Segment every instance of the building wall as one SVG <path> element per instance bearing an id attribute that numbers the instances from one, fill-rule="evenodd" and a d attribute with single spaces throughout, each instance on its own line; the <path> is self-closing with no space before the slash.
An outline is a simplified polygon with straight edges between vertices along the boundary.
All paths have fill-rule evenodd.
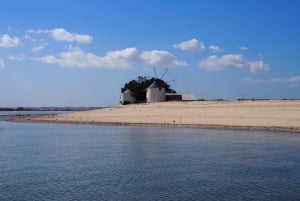
<path id="1" fill-rule="evenodd" d="M 148 102 L 159 102 L 166 101 L 165 90 L 165 88 L 148 88 L 146 94 L 147 103 Z"/>
<path id="2" fill-rule="evenodd" d="M 182 100 L 185 101 L 195 101 L 196 99 L 195 95 L 193 94 L 181 94 L 182 96 Z"/>
<path id="3" fill-rule="evenodd" d="M 166 101 L 182 101 L 182 95 L 178 94 L 166 94 Z"/>

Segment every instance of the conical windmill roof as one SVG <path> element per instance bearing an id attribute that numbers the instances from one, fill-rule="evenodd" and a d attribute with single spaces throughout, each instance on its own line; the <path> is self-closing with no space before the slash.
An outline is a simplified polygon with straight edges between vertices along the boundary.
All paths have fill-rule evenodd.
<path id="1" fill-rule="evenodd" d="M 147 88 L 163 88 L 165 87 L 161 84 L 155 81 L 153 81 L 153 83 Z"/>
<path id="2" fill-rule="evenodd" d="M 130 93 L 132 91 L 130 89 L 126 89 L 123 93 Z"/>

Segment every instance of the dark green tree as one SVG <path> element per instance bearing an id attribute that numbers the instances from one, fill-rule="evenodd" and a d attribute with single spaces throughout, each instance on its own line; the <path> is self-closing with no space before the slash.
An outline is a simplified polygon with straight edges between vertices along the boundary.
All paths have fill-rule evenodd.
<path id="1" fill-rule="evenodd" d="M 147 77 L 143 76 L 138 76 L 136 80 L 132 80 L 127 83 L 125 83 L 124 87 L 120 88 L 122 93 L 128 89 L 132 92 L 132 96 L 135 97 L 137 103 L 142 103 L 146 101 L 146 90 L 154 81 L 160 86 L 166 90 L 166 93 L 176 93 L 176 91 L 172 89 L 170 85 L 165 82 L 164 80 L 152 77 L 152 78 Z"/>

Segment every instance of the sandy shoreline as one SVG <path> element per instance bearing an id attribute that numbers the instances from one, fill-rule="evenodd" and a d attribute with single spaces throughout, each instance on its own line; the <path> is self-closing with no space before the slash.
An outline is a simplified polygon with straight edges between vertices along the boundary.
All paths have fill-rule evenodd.
<path id="1" fill-rule="evenodd" d="M 205 101 L 183 102 L 167 102 L 144 104 L 128 105 L 80 112 L 76 112 L 58 115 L 49 115 L 17 119 L 17 121 L 42 122 L 55 123 L 74 123 L 112 125 L 131 125 L 154 126 L 173 126 L 188 127 L 229 128 L 264 129 L 300 132 L 300 100 L 269 100 L 265 101 Z"/>

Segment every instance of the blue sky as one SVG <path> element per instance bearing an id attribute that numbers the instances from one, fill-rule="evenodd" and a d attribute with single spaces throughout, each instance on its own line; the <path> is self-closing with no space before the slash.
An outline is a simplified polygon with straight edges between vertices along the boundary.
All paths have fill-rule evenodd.
<path id="1" fill-rule="evenodd" d="M 155 76 L 151 67 L 156 66 L 158 76 L 162 75 L 165 68 L 169 68 L 164 80 L 177 80 L 169 84 L 179 93 L 194 93 L 198 99 L 206 99 L 269 98 L 300 98 L 300 14 L 300 2 L 296 0 L 275 1 L 197 0 L 122 0 L 116 1 L 86 0 L 68 1 L 53 0 L 49 1 L 30 0 L 24 1 L 11 0 L 1 2 L 0 11 L 0 107 L 35 106 L 101 106 L 118 105 L 120 90 L 124 83 L 139 76 Z"/>

